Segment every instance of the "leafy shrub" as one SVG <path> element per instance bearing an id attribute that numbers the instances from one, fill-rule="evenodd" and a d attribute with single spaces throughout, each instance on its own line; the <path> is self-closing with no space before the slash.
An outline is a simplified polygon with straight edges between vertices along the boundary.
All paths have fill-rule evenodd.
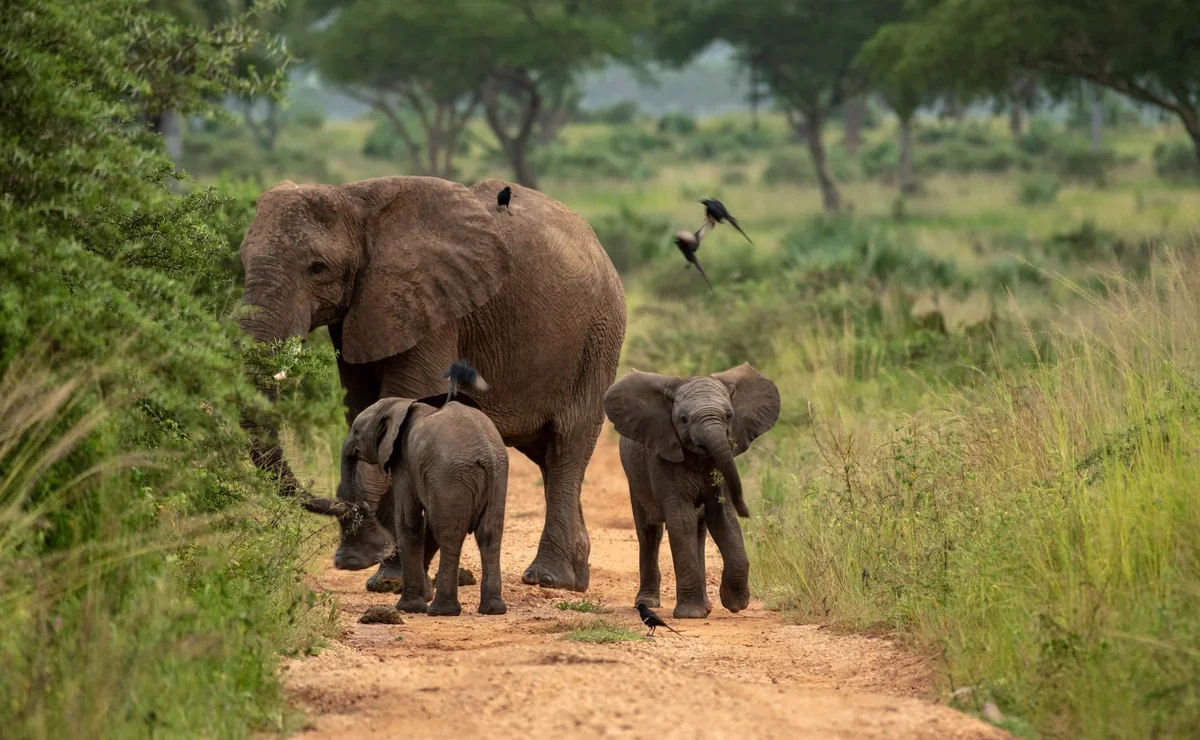
<path id="1" fill-rule="evenodd" d="M 641 214 L 622 204 L 617 214 L 608 215 L 592 220 L 593 230 L 618 271 L 622 276 L 674 249 L 671 240 L 673 233 L 669 219 L 658 216 Z"/>
<path id="2" fill-rule="evenodd" d="M 893 174 L 899 166 L 899 148 L 896 142 L 891 139 L 885 139 L 872 145 L 863 148 L 859 156 L 860 166 L 865 176 L 873 178 Z"/>
<path id="3" fill-rule="evenodd" d="M 696 120 L 693 116 L 680 112 L 670 112 L 662 116 L 658 121 L 657 129 L 660 133 L 670 135 L 689 135 L 695 133 L 698 128 Z"/>
<path id="4" fill-rule="evenodd" d="M 1062 178 L 1085 181 L 1101 185 L 1106 182 L 1108 172 L 1116 162 L 1115 154 L 1110 150 L 1093 151 L 1089 142 L 1078 137 L 1066 137 L 1056 145 L 1053 153 L 1056 169 Z"/>
<path id="5" fill-rule="evenodd" d="M 0 210 L 0 538 L 0 611 L 8 617 L 0 642 L 0 723 L 13 737 L 186 736 L 245 736 L 251 726 L 284 730 L 284 700 L 276 672 L 279 652 L 311 649 L 327 613 L 298 579 L 312 523 L 274 495 L 274 486 L 248 463 L 240 420 L 243 409 L 270 417 L 303 434 L 312 431 L 305 419 L 288 416 L 288 399 L 315 387 L 319 403 L 306 404 L 327 421 L 339 406 L 331 352 L 296 352 L 307 363 L 281 391 L 282 405 L 266 406 L 236 345 L 243 337 L 228 317 L 240 294 L 235 248 L 253 201 L 207 188 L 176 195 L 170 186 L 174 167 L 143 123 L 160 106 L 188 115 L 214 113 L 211 101 L 277 90 L 283 73 L 235 80 L 231 60 L 266 41 L 242 19 L 214 33 L 182 25 L 140 2 L 93 0 L 83 12 L 66 0 L 19 0 L 0 26 L 7 111 L 0 119 L 0 187 L 6 195 Z"/>
<path id="6" fill-rule="evenodd" d="M 765 130 L 755 130 L 739 126 L 727 121 L 712 129 L 703 129 L 688 137 L 687 154 L 691 159 L 716 160 L 731 164 L 744 164 L 749 158 L 749 152 L 766 150 L 775 146 L 777 142 L 774 136 Z"/>
<path id="7" fill-rule="evenodd" d="M 639 108 L 636 101 L 621 101 L 608 106 L 588 110 L 584 109 L 579 112 L 578 117 L 581 122 L 602 123 L 613 125 L 625 125 L 633 123 L 638 116 Z"/>
<path id="8" fill-rule="evenodd" d="M 806 152 L 795 148 L 789 148 L 780 150 L 772 156 L 770 161 L 762 174 L 762 180 L 765 185 L 792 184 L 800 185 L 814 183 L 816 179 L 815 171 L 810 157 Z"/>
<path id="9" fill-rule="evenodd" d="M 1031 156 L 1041 156 L 1049 153 L 1056 143 L 1056 137 L 1051 123 L 1038 117 L 1017 140 L 1017 146 L 1024 153 Z"/>
<path id="10" fill-rule="evenodd" d="M 1051 203 L 1055 200 L 1060 188 L 1058 180 L 1053 175 L 1040 175 L 1027 178 L 1021 181 L 1018 190 L 1018 201 L 1021 205 L 1030 206 L 1039 206 Z"/>
<path id="11" fill-rule="evenodd" d="M 630 157 L 640 156 L 645 153 L 667 150 L 671 148 L 672 144 L 671 140 L 664 136 L 648 132 L 632 127 L 620 127 L 611 134 L 607 139 L 602 141 L 586 141 L 581 143 L 580 148 L 607 148 L 618 155 Z"/>
<path id="12" fill-rule="evenodd" d="M 720 180 L 723 185 L 741 185 L 747 183 L 749 178 L 746 172 L 741 169 L 726 169 L 722 171 Z"/>
<path id="13" fill-rule="evenodd" d="M 325 113 L 321 108 L 310 105 L 306 105 L 298 107 L 292 111 L 288 117 L 289 122 L 301 128 L 311 130 L 318 130 L 323 127 L 325 120 Z"/>
<path id="14" fill-rule="evenodd" d="M 1168 180 L 1179 181 L 1194 180 L 1200 176 L 1200 162 L 1197 158 L 1196 148 L 1190 140 L 1176 139 L 1156 144 L 1153 153 L 1153 160 L 1156 173 L 1159 177 Z"/>

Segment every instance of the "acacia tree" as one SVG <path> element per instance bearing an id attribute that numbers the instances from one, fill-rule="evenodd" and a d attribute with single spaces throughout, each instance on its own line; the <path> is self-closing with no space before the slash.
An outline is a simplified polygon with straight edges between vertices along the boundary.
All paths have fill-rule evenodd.
<path id="1" fill-rule="evenodd" d="M 662 54 L 667 61 L 683 64 L 719 38 L 734 46 L 742 57 L 754 65 L 795 132 L 806 142 L 821 187 L 825 211 L 835 212 L 841 209 L 841 196 L 828 167 L 823 140 L 824 127 L 832 112 L 867 89 L 870 80 L 855 60 L 861 48 L 884 24 L 902 19 L 902 5 L 894 0 L 706 0 L 699 2 L 679 1 L 664 14 Z"/>
<path id="2" fill-rule="evenodd" d="M 485 71 L 478 32 L 485 27 L 493 8 L 486 2 L 451 0 L 423 3 L 400 0 L 331 0 L 311 4 L 309 18 L 320 18 L 297 39 L 303 54 L 312 62 L 318 72 L 350 97 L 364 103 L 385 116 L 404 145 L 415 173 L 450 178 L 454 174 L 453 161 L 465 126 L 479 105 Z M 421 132 L 412 130 L 401 113 L 407 109 L 413 113 Z"/>
<path id="3" fill-rule="evenodd" d="M 459 23 L 480 22 L 471 35 L 481 37 L 488 75 L 481 92 L 485 117 L 513 171 L 515 181 L 530 188 L 537 188 L 537 177 L 529 160 L 531 145 L 551 142 L 565 121 L 564 115 L 579 96 L 573 80 L 582 72 L 614 60 L 634 63 L 639 59 L 638 36 L 653 20 L 651 0 L 542 0 L 536 3 L 513 3 L 500 0 L 480 0 L 475 4 L 480 12 Z"/>
<path id="4" fill-rule="evenodd" d="M 1190 137 L 1200 159 L 1200 24 L 1196 24 L 1195 0 L 1126 0 L 1120 3 L 1094 0 L 914 0 L 903 65 L 919 71 L 952 68 L 965 85 L 992 86 L 1007 83 L 1030 73 L 1087 81 L 1159 108 L 1177 117 Z"/>

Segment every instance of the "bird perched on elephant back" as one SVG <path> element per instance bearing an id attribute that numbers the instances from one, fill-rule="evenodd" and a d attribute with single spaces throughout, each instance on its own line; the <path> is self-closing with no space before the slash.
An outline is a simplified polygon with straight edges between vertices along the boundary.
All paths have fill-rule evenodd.
<path id="1" fill-rule="evenodd" d="M 705 377 L 682 378 L 633 370 L 609 389 L 605 401 L 606 412 L 620 436 L 620 458 L 627 477 L 639 547 L 640 587 L 634 603 L 660 607 L 659 549 L 665 523 L 677 582 L 675 618 L 702 618 L 712 611 L 705 580 L 704 555 L 706 536 L 710 532 L 721 553 L 724 564 L 720 588 L 721 603 L 730 611 L 737 612 L 749 605 L 749 565 L 737 516 L 749 516 L 734 458 L 747 450 L 753 441 L 773 427 L 781 410 L 777 385 L 747 364 Z"/>
<path id="2" fill-rule="evenodd" d="M 380 397 L 422 398 L 445 393 L 445 367 L 466 357 L 493 388 L 476 399 L 508 446 L 517 448 L 543 469 L 548 510 L 537 554 L 523 573 L 524 583 L 579 590 L 588 588 L 590 545 L 580 506 L 580 484 L 603 422 L 603 394 L 615 377 L 627 317 L 620 278 L 586 221 L 543 193 L 494 179 L 470 187 L 430 177 L 386 177 L 334 186 L 282 183 L 263 193 L 241 247 L 247 311 L 242 328 L 260 342 L 301 336 L 326 325 L 336 351 L 348 423 Z M 337 567 L 360 570 L 383 560 L 367 588 L 395 591 L 402 584 L 400 558 L 379 543 L 348 537 L 334 556 Z M 339 495 L 366 512 L 366 519 L 391 522 L 394 507 L 387 480 L 372 466 L 359 464 L 354 488 L 339 487 Z M 274 438 L 275 430 L 249 422 L 255 463 L 279 474 L 284 492 L 300 491 Z M 522 218 L 511 218 L 496 211 L 496 193 L 506 186 L 522 199 Z"/>

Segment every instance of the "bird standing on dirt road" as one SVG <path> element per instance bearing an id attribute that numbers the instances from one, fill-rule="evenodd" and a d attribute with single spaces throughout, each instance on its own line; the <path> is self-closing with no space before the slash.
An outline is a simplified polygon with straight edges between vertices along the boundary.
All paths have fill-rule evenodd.
<path id="1" fill-rule="evenodd" d="M 643 603 L 638 602 L 636 606 L 641 620 L 649 629 L 647 636 L 654 637 L 654 631 L 659 627 L 664 627 L 676 634 L 682 634 L 668 625 L 653 611 Z"/>
<path id="2" fill-rule="evenodd" d="M 510 216 L 512 215 L 510 205 L 511 198 L 514 197 L 511 186 L 506 186 L 497 194 L 498 211 L 502 209 L 507 209 Z"/>
<path id="3" fill-rule="evenodd" d="M 711 292 L 715 293 L 703 269 L 695 256 L 708 227 L 706 223 L 695 233 L 684 231 L 677 232 L 674 238 L 674 242 L 690 265 L 694 265 L 703 277 Z"/>
<path id="4" fill-rule="evenodd" d="M 465 360 L 458 360 L 452 364 L 443 377 L 449 380 L 449 389 L 446 402 L 452 401 L 460 386 L 472 390 L 486 391 L 488 387 L 486 383 L 474 368 Z"/>
<path id="5" fill-rule="evenodd" d="M 729 212 L 723 203 L 713 197 L 705 200 L 700 201 L 705 207 L 706 222 L 713 227 L 720 223 L 728 222 L 745 237 L 749 243 L 754 244 L 741 228 L 737 221 Z"/>

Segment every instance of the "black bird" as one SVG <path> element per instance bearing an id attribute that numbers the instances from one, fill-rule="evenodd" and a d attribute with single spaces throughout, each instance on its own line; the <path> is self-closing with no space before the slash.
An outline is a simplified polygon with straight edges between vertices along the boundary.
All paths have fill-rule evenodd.
<path id="1" fill-rule="evenodd" d="M 711 292 L 715 293 L 703 269 L 695 256 L 708 227 L 706 223 L 695 233 L 684 231 L 677 232 L 674 238 L 674 242 L 687 260 L 689 264 L 694 265 L 705 280 Z"/>
<path id="2" fill-rule="evenodd" d="M 641 620 L 649 629 L 647 636 L 653 637 L 655 630 L 659 627 L 664 627 L 676 634 L 682 634 L 668 625 L 653 611 L 643 603 L 638 602 L 636 606 Z"/>
<path id="3" fill-rule="evenodd" d="M 465 360 L 458 360 L 453 363 L 442 378 L 449 379 L 449 389 L 446 402 L 452 400 L 458 391 L 460 386 L 472 390 L 485 391 L 489 388 L 486 383 L 474 368 Z"/>
<path id="4" fill-rule="evenodd" d="M 740 227 L 737 221 L 729 212 L 723 203 L 713 197 L 705 200 L 700 201 L 705 207 L 706 222 L 714 227 L 719 223 L 728 222 L 746 238 L 749 243 L 754 244 Z"/>
<path id="5" fill-rule="evenodd" d="M 503 208 L 508 210 L 510 216 L 512 215 L 509 206 L 512 197 L 514 197 L 511 186 L 506 186 L 497 194 L 498 211 Z"/>

